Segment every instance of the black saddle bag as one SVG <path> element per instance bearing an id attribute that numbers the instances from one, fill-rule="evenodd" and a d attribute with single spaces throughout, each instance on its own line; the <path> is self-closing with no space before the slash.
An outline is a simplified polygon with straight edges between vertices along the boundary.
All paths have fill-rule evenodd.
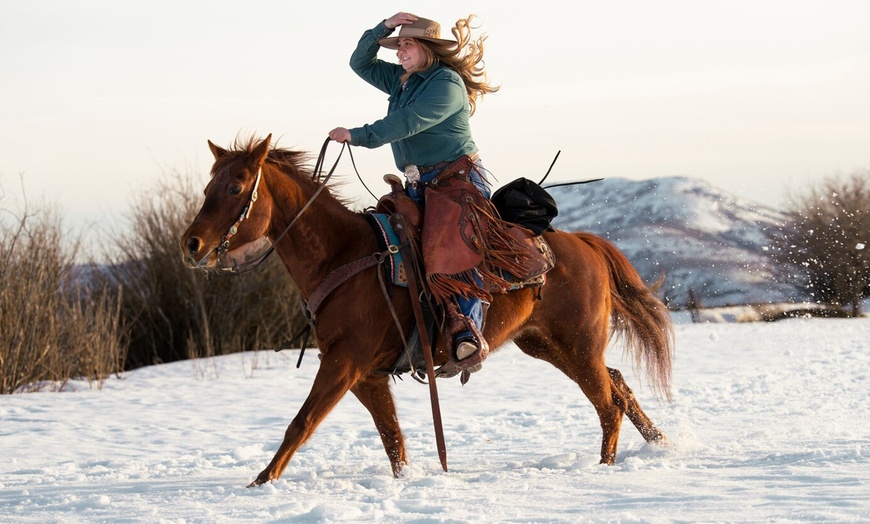
<path id="1" fill-rule="evenodd" d="M 537 235 L 551 229 L 551 222 L 558 214 L 556 203 L 552 196 L 538 184 L 525 178 L 519 178 L 500 188 L 492 194 L 491 199 L 503 220 L 523 226 L 531 230 Z"/>

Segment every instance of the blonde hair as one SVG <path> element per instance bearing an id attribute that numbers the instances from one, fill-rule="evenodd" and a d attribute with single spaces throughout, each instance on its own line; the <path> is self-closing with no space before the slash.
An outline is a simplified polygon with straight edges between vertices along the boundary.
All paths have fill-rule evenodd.
<path id="1" fill-rule="evenodd" d="M 417 39 L 426 56 L 426 60 L 420 70 L 426 70 L 433 65 L 436 61 L 440 61 L 458 73 L 462 79 L 466 89 L 469 101 L 471 115 L 475 114 L 477 101 L 488 93 L 493 93 L 499 90 L 499 86 L 492 86 L 488 81 L 483 60 L 484 44 L 487 37 L 483 35 L 473 40 L 471 36 L 471 29 L 480 26 L 472 26 L 472 21 L 476 16 L 472 14 L 466 18 L 458 20 L 451 30 L 458 44 L 443 44 Z M 402 77 L 403 83 L 414 72 L 406 72 Z"/>

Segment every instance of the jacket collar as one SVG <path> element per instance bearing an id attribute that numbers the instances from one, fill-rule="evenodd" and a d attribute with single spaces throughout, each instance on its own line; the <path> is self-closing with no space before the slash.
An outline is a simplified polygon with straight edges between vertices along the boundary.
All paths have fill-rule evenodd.
<path id="1" fill-rule="evenodd" d="M 445 66 L 439 61 L 437 59 L 428 69 L 421 71 L 413 73 L 419 75 L 422 79 L 426 79 L 439 69 Z"/>

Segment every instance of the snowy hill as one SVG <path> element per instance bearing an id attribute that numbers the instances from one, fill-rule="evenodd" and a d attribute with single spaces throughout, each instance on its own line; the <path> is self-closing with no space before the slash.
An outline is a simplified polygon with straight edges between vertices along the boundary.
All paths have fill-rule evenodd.
<path id="1" fill-rule="evenodd" d="M 672 177 L 638 181 L 615 178 L 586 184 L 549 188 L 559 207 L 559 215 L 552 224 L 559 229 L 590 231 L 613 241 L 630 259 L 648 283 L 666 275 L 662 293 L 672 307 L 686 305 L 690 289 L 703 306 L 773 302 L 804 299 L 791 283 L 774 282 L 766 249 L 765 229 L 779 227 L 785 216 L 779 211 L 715 188 L 703 181 L 685 177 Z"/>

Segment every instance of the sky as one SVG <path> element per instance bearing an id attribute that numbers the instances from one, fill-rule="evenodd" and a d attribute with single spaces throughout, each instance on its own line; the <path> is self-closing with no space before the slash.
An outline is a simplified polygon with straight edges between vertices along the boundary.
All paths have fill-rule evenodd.
<path id="1" fill-rule="evenodd" d="M 401 478 L 395 480 L 371 417 L 352 395 L 346 395 L 292 459 L 280 480 L 257 488 L 245 489 L 272 457 L 288 424 L 305 399 L 319 362 L 310 352 L 296 370 L 297 353 L 264 351 L 141 368 L 105 382 L 101 391 L 74 380 L 62 394 L 49 391 L 2 396 L 0 405 L 0 523 L 95 522 L 218 524 L 258 522 L 305 523 L 366 522 L 391 523 L 764 522 L 867 522 L 870 518 L 870 409 L 867 402 L 870 361 L 869 318 L 797 320 L 746 324 L 676 324 L 672 404 L 656 401 L 615 347 L 607 353 L 608 366 L 620 368 L 646 413 L 668 438 L 669 446 L 647 445 L 628 420 L 624 420 L 614 466 L 598 465 L 601 433 L 596 412 L 577 386 L 548 364 L 525 356 L 511 344 L 491 356 L 464 387 L 457 378 L 438 381 L 449 472 L 440 471 L 427 387 L 407 378 L 392 387 L 410 461 Z"/>
<path id="2" fill-rule="evenodd" d="M 396 2 L 184 1 L 48 0 L 37 2 L 0 0 L 0 208 L 17 208 L 25 199 L 55 203 L 72 225 L 105 224 L 129 213 L 130 203 L 171 173 L 190 173 L 205 183 L 212 160 L 206 140 L 228 147 L 238 137 L 273 135 L 279 146 L 316 152 L 334 126 L 356 127 L 384 116 L 387 98 L 355 76 L 347 62 L 362 32 L 401 9 L 440 21 L 444 32 L 458 19 L 475 12 L 488 39 L 485 57 L 490 80 L 502 90 L 483 99 L 471 123 L 482 158 L 498 186 L 519 177 L 540 180 L 558 151 L 560 155 L 548 182 L 620 177 L 637 180 L 678 175 L 694 177 L 766 205 L 781 206 L 786 196 L 823 177 L 870 167 L 870 6 L 865 0 L 681 0 L 609 2 L 491 1 Z M 380 177 L 396 170 L 388 146 L 373 150 L 355 148 L 354 155 L 364 180 L 378 195 L 387 191 Z M 373 203 L 345 160 L 339 171 L 350 178 L 342 192 L 359 198 L 359 208 Z M 382 50 L 381 58 L 395 60 L 394 51 Z"/>

